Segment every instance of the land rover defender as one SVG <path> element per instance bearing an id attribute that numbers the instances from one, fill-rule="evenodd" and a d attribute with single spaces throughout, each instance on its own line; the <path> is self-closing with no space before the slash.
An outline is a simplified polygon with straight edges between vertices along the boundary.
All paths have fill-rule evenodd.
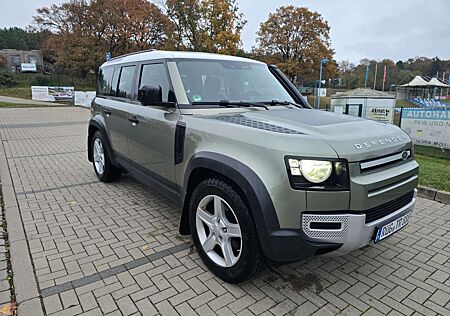
<path id="1" fill-rule="evenodd" d="M 335 255 L 344 254 L 373 242 L 380 242 L 406 225 L 415 206 L 418 169 L 410 137 L 397 127 L 355 117 L 312 109 L 295 87 L 277 67 L 248 59 L 222 55 L 188 52 L 147 51 L 114 58 L 100 66 L 97 95 L 92 104 L 88 135 L 88 156 L 99 179 L 106 182 L 117 180 L 124 171 L 178 203 L 181 209 L 179 232 L 183 235 L 191 235 L 200 257 L 210 270 L 225 281 L 236 283 L 250 278 L 259 272 L 266 262 L 292 262 L 316 255 Z"/>

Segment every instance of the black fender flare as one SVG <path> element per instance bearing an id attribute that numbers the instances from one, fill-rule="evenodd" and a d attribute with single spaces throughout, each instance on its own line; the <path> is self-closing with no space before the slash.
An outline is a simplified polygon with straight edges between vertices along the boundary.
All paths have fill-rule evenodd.
<path id="1" fill-rule="evenodd" d="M 270 233 L 279 229 L 279 222 L 272 200 L 268 191 L 264 184 L 257 174 L 249 167 L 243 163 L 233 158 L 221 154 L 210 152 L 200 152 L 193 155 L 187 163 L 184 180 L 182 194 L 182 212 L 180 222 L 180 234 L 189 234 L 190 232 L 186 231 L 186 224 L 189 220 L 189 205 L 190 197 L 187 195 L 189 191 L 189 181 L 191 173 L 198 168 L 205 168 L 210 170 L 232 180 L 239 188 L 243 193 L 250 207 L 250 212 L 252 213 L 260 243 L 265 253 L 265 245 L 269 245 L 268 240 Z"/>
<path id="2" fill-rule="evenodd" d="M 117 165 L 115 160 L 115 156 L 112 148 L 111 145 L 105 125 L 102 119 L 98 117 L 98 114 L 97 116 L 93 116 L 90 120 L 88 126 L 88 137 L 87 141 L 88 155 L 88 160 L 92 162 L 92 150 L 91 145 L 92 139 L 93 133 L 94 135 L 93 129 L 101 131 L 107 140 L 107 144 L 105 144 L 105 148 L 109 157 L 110 157 L 111 161 L 113 165 Z"/>

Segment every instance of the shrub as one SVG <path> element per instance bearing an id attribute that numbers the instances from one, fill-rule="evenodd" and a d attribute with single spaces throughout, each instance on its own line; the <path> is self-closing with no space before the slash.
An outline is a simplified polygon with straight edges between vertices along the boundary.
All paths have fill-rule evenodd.
<path id="1" fill-rule="evenodd" d="M 0 69 L 0 87 L 8 87 L 13 85 L 16 84 L 16 81 L 12 72 L 4 69 Z"/>
<path id="2" fill-rule="evenodd" d="M 40 75 L 35 76 L 32 81 L 32 85 L 39 86 L 46 86 L 50 85 L 51 81 L 49 77 L 45 75 L 40 74 Z"/>

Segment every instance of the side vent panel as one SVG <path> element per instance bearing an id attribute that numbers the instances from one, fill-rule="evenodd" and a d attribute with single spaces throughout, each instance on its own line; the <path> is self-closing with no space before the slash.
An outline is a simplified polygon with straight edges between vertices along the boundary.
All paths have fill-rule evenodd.
<path id="1" fill-rule="evenodd" d="M 185 123 L 180 121 L 181 122 L 177 122 L 175 133 L 174 154 L 174 159 L 175 165 L 182 163 L 184 158 L 184 146 L 186 129 L 186 125 Z"/>

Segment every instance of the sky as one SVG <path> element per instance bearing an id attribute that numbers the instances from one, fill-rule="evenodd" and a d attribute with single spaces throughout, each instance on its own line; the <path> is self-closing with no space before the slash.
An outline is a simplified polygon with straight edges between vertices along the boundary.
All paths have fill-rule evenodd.
<path id="1" fill-rule="evenodd" d="M 242 33 L 243 46 L 245 50 L 250 50 L 255 44 L 256 33 L 260 24 L 268 18 L 269 13 L 275 11 L 279 6 L 286 5 L 304 6 L 319 13 L 328 21 L 331 28 L 330 34 L 332 47 L 335 51 L 335 60 L 348 60 L 356 64 L 363 58 L 379 60 L 386 58 L 396 60 L 405 60 L 412 57 L 422 56 L 431 58 L 437 56 L 442 59 L 450 59 L 450 0 L 317 0 L 237 0 L 242 13 L 248 22 Z M 15 26 L 24 27 L 30 24 L 37 8 L 60 2 L 59 0 L 0 0 L 0 27 L 6 27 Z"/>

